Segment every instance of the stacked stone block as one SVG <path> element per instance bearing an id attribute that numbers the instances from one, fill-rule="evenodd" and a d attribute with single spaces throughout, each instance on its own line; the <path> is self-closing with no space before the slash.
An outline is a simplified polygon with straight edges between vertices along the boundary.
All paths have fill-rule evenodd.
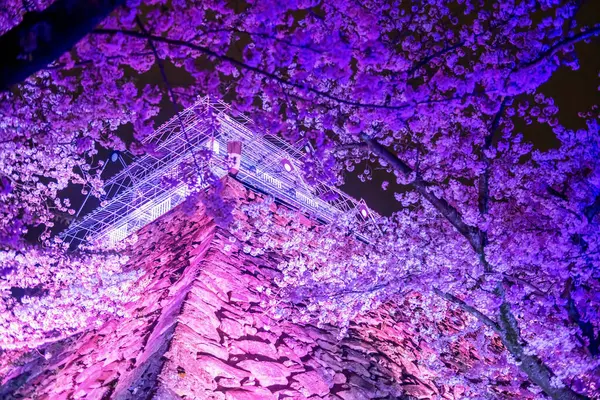
<path id="1" fill-rule="evenodd" d="M 200 206 L 192 213 L 179 207 L 142 229 L 132 251 L 129 267 L 144 270 L 151 281 L 140 300 L 127 306 L 131 317 L 111 320 L 100 327 L 24 355 L 19 363 L 1 374 L 0 398 L 7 399 L 211 399 L 226 400 L 327 399 L 336 400 L 456 398 L 460 394 L 447 387 L 438 387 L 433 382 L 433 376 L 419 361 L 427 346 L 412 339 L 409 327 L 393 318 L 385 308 L 355 321 L 346 337 L 340 340 L 338 328 L 295 324 L 289 321 L 272 319 L 257 288 L 268 284 L 277 273 L 278 260 L 270 256 L 254 257 L 228 245 L 230 233 L 216 226 Z M 234 181 L 227 181 L 227 194 L 240 205 L 256 197 Z M 48 359 L 41 354 L 52 354 Z"/>

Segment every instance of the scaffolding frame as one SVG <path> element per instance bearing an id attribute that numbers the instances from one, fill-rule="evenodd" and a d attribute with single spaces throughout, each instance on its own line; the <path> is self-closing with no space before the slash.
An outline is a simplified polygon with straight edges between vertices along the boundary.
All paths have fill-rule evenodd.
<path id="1" fill-rule="evenodd" d="M 213 153 L 210 161 L 202 166 L 210 169 L 217 177 L 223 177 L 228 173 L 226 148 L 229 141 L 242 141 L 241 167 L 235 178 L 250 189 L 268 194 L 289 207 L 298 210 L 323 223 L 330 223 L 341 214 L 352 214 L 359 224 L 365 224 L 355 210 L 361 203 L 333 186 L 324 184 L 308 185 L 300 173 L 305 152 L 301 143 L 291 144 L 276 136 L 266 133 L 262 134 L 251 131 L 252 121 L 243 114 L 237 113 L 226 103 L 206 96 L 172 118 L 145 139 L 143 143 L 154 144 L 156 151 L 138 157 L 126 151 L 120 155 L 134 161 L 105 182 L 103 196 L 105 204 L 76 220 L 60 235 L 63 241 L 75 246 L 84 241 L 108 240 L 113 243 L 122 240 L 183 202 L 191 191 L 184 182 L 191 177 L 179 167 L 184 164 L 196 164 L 198 159 L 194 155 L 210 146 Z M 280 165 L 284 158 L 293 165 L 293 171 L 285 171 Z M 165 177 L 179 183 L 175 185 L 165 184 Z M 369 219 L 373 221 L 374 212 Z"/>

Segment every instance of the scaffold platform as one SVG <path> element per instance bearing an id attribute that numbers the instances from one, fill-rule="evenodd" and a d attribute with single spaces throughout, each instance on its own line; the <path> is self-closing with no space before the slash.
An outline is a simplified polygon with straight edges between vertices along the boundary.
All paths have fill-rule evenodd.
<path id="1" fill-rule="evenodd" d="M 291 145 L 278 137 L 267 133 L 253 132 L 251 120 L 242 114 L 235 113 L 227 103 L 202 96 L 196 103 L 172 118 L 143 141 L 147 144 L 153 144 L 156 151 L 138 157 L 126 151 L 118 156 L 132 161 L 105 182 L 102 206 L 74 220 L 60 236 L 62 240 L 72 245 L 90 241 L 107 240 L 114 243 L 122 240 L 183 202 L 190 192 L 181 165 L 197 163 L 193 155 L 200 151 L 212 150 L 212 154 L 207 165 L 216 176 L 223 177 L 228 173 L 227 165 L 228 159 L 227 144 L 235 140 L 242 143 L 241 165 L 235 178 L 249 188 L 269 195 L 290 207 L 301 211 L 323 223 L 329 223 L 341 214 L 355 213 L 355 218 L 365 219 L 365 205 L 336 188 L 327 184 L 308 185 L 302 176 L 302 160 L 306 152 L 306 143 Z M 178 183 L 170 185 L 164 184 L 166 180 Z"/>

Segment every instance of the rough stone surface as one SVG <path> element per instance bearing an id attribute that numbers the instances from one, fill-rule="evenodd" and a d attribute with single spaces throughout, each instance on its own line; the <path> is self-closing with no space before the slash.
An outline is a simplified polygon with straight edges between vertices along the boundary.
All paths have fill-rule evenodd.
<path id="1" fill-rule="evenodd" d="M 216 226 L 200 207 L 192 215 L 179 207 L 141 230 L 130 260 L 130 267 L 144 270 L 151 282 L 141 299 L 128 306 L 131 317 L 108 321 L 104 326 L 47 346 L 44 350 L 54 354 L 48 361 L 35 352 L 24 356 L 20 364 L 0 372 L 0 399 L 216 399 L 220 400 L 335 399 L 355 400 L 368 399 L 455 398 L 453 389 L 433 385 L 432 374 L 418 360 L 427 347 L 425 343 L 414 343 L 408 328 L 385 312 L 378 313 L 378 319 L 366 317 L 356 321 L 345 339 L 338 340 L 338 329 L 332 326 L 321 328 L 271 320 L 262 305 L 257 287 L 277 276 L 277 261 L 268 257 L 256 258 L 235 249 L 225 253 L 230 234 Z M 229 181 L 227 185 L 228 195 L 242 203 L 248 201 L 248 193 L 239 184 Z"/>

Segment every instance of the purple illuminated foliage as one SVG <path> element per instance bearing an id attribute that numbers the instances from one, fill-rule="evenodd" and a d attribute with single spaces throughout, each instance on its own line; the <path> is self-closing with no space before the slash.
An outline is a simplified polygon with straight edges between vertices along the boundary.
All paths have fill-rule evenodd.
<path id="1" fill-rule="evenodd" d="M 391 300 L 403 305 L 419 296 L 420 307 L 400 309 L 417 323 L 430 322 L 426 335 L 442 356 L 456 338 L 443 336 L 435 327 L 448 307 L 457 307 L 472 317 L 458 337 L 478 351 L 480 362 L 465 373 L 447 372 L 440 358 L 428 361 L 444 380 L 464 385 L 472 396 L 487 392 L 490 384 L 523 398 L 542 397 L 541 391 L 558 400 L 598 395 L 598 342 L 600 166 L 599 107 L 581 113 L 586 128 L 574 130 L 562 125 L 555 101 L 542 93 L 543 86 L 559 68 L 579 68 L 574 45 L 597 41 L 600 25 L 578 26 L 575 20 L 583 2 L 513 0 L 482 7 L 479 1 L 300 1 L 144 1 L 143 13 L 138 11 L 141 1 L 130 0 L 85 37 L 71 51 L 0 96 L 0 236 L 3 246 L 19 249 L 26 226 L 51 225 L 56 212 L 74 212 L 59 192 L 69 184 L 87 183 L 97 195 L 101 189 L 95 145 L 121 150 L 128 146 L 114 133 L 119 126 L 131 124 L 135 135 L 129 149 L 146 150 L 139 142 L 153 130 L 152 120 L 163 96 L 179 107 L 189 105 L 199 93 L 225 97 L 255 120 L 259 130 L 278 134 L 291 141 L 309 138 L 315 150 L 306 156 L 304 171 L 309 182 L 342 183 L 343 173 L 367 162 L 387 169 L 405 190 L 394 195 L 404 208 L 382 224 L 384 235 L 367 247 L 352 245 L 341 226 L 312 239 L 320 246 L 290 239 L 301 256 L 291 252 L 281 284 L 283 299 L 300 299 L 309 306 L 301 318 L 318 316 L 321 321 L 348 321 L 356 314 Z M 190 78 L 182 87 L 166 81 L 145 85 L 139 76 L 168 62 Z M 558 145 L 548 151 L 537 150 L 514 127 L 523 121 L 555 136 Z M 3 280 L 3 330 L 24 322 L 15 315 Z M 2 11 L 1 32 L 19 23 L 23 13 Z M 46 30 L 37 29 L 28 46 L 43 46 Z M 20 10 L 23 2 L 13 1 L 6 9 Z M 53 266 L 40 257 L 39 268 Z M 494 351 L 499 339 L 504 351 Z M 50 1 L 35 5 L 43 9 Z"/>

